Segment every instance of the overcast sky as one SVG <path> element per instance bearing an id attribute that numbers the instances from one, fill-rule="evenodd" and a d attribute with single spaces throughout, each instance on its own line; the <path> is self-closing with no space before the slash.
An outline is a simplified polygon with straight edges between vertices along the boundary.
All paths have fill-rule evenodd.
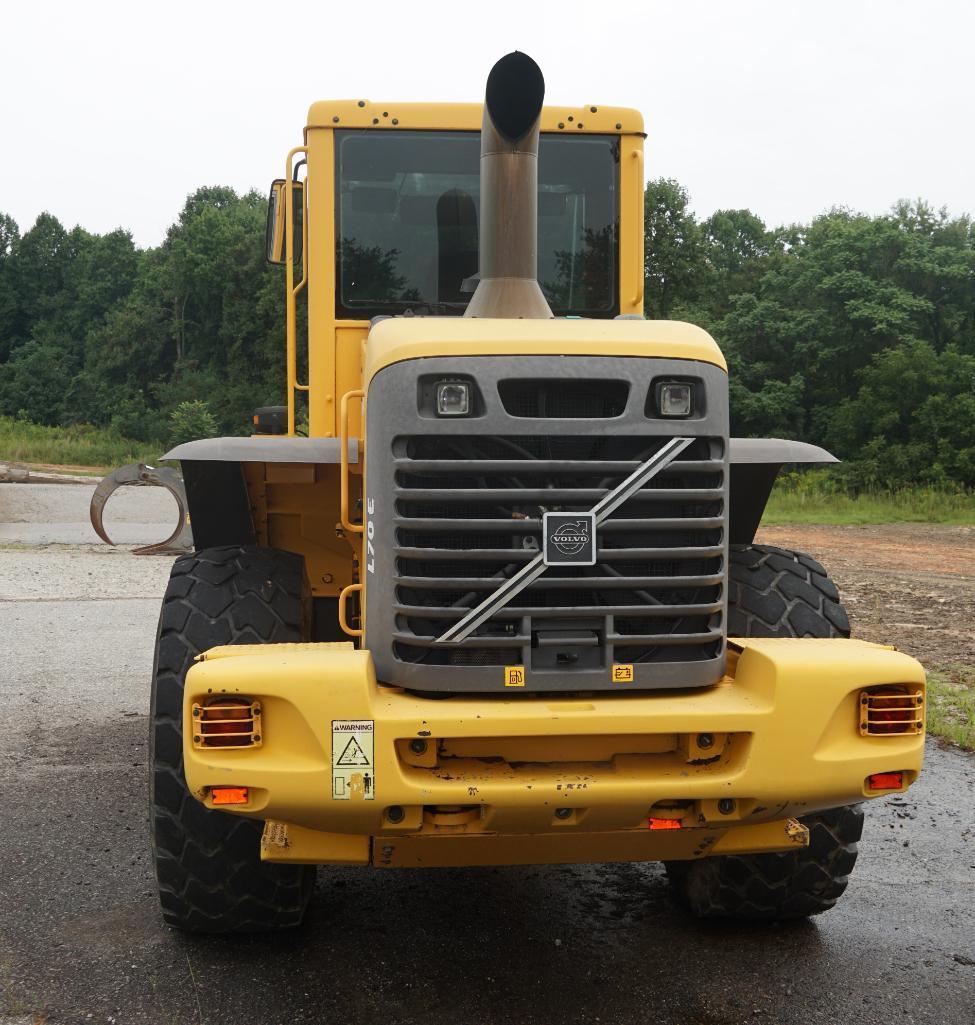
<path id="1" fill-rule="evenodd" d="M 602 103 L 639 107 L 647 120 L 647 176 L 672 176 L 684 184 L 701 216 L 720 208 L 748 207 L 771 224 L 806 220 L 836 204 L 881 213 L 901 197 L 921 197 L 954 213 L 975 212 L 975 68 L 975 6 L 966 0 L 684 0 L 641 0 L 437 2 L 429 0 L 252 4 L 249 0 L 130 0 L 126 3 L 37 1 L 3 4 L 0 82 L 0 205 L 25 229 L 43 209 L 96 232 L 127 227 L 141 246 L 159 243 L 189 192 L 206 183 L 264 190 L 281 172 L 285 151 L 300 141 L 308 105 L 315 99 L 364 97 L 375 100 L 478 101 L 492 61 L 514 48 L 529 52 L 544 69 L 549 100 L 567 104 Z"/>

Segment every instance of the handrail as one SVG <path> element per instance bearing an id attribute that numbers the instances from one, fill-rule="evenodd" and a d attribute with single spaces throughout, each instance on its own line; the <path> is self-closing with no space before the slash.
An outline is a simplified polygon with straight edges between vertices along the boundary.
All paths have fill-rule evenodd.
<path id="1" fill-rule="evenodd" d="M 346 606 L 348 598 L 351 592 L 361 593 L 364 587 L 360 582 L 346 586 L 340 593 L 338 603 L 338 615 L 339 625 L 343 632 L 353 637 L 360 638 L 365 634 L 362 628 L 352 628 L 348 623 L 346 615 Z M 361 609 L 360 611 L 360 622 L 361 620 Z"/>
<path id="2" fill-rule="evenodd" d="M 342 527 L 350 533 L 362 534 L 364 529 L 363 524 L 351 522 L 349 514 L 349 469 L 348 446 L 349 442 L 348 415 L 349 402 L 357 398 L 362 399 L 366 393 L 362 390 L 358 389 L 343 394 L 340 404 L 340 515 Z"/>
<path id="3" fill-rule="evenodd" d="M 307 285 L 308 274 L 306 188 L 302 187 L 302 277 L 296 286 L 294 280 L 294 192 L 293 165 L 294 157 L 300 153 L 307 155 L 308 147 L 298 146 L 289 151 L 286 160 L 285 191 L 285 220 L 286 318 L 288 426 L 288 435 L 295 435 L 295 391 L 309 391 L 308 385 L 299 383 L 297 379 L 297 337 L 296 314 L 297 296 Z"/>
<path id="4" fill-rule="evenodd" d="M 637 215 L 634 221 L 634 227 L 639 226 L 639 237 L 643 239 L 645 231 L 645 190 L 642 172 L 642 149 L 633 149 L 632 156 L 637 162 L 637 167 L 633 176 L 636 180 L 636 186 L 634 190 L 637 198 Z M 637 290 L 633 300 L 633 305 L 638 306 L 641 314 L 645 313 L 644 307 L 645 301 L 645 268 L 643 273 L 638 277 Z"/>

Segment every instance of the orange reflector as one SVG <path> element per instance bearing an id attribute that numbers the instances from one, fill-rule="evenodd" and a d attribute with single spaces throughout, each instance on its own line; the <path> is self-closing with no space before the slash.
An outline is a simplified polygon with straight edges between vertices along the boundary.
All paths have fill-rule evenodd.
<path id="1" fill-rule="evenodd" d="M 649 817 L 649 827 L 651 830 L 674 829 L 681 829 L 681 821 L 677 819 L 670 819 Z"/>
<path id="2" fill-rule="evenodd" d="M 212 803 L 215 805 L 242 804 L 246 804 L 248 800 L 248 787 L 212 787 L 211 791 Z"/>
<path id="3" fill-rule="evenodd" d="M 890 772 L 888 773 L 880 773 L 874 774 L 868 777 L 868 788 L 874 790 L 903 789 L 903 772 Z"/>

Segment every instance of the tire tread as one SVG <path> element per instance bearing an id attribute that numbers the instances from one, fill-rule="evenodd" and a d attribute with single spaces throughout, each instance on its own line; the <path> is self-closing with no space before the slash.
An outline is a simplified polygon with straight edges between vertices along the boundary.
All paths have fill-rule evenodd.
<path id="1" fill-rule="evenodd" d="M 862 834 L 864 816 L 861 806 L 853 805 L 822 812 L 802 818 L 810 833 L 810 846 L 789 852 L 748 855 L 725 855 L 692 862 L 670 862 L 665 865 L 677 899 L 697 917 L 765 921 L 791 920 L 819 914 L 831 909 L 845 890 L 857 857 L 857 844 Z"/>
<path id="2" fill-rule="evenodd" d="M 265 864 L 258 855 L 263 823 L 206 808 L 189 793 L 184 779 L 182 753 L 182 694 L 185 675 L 199 653 L 219 644 L 295 642 L 306 638 L 303 559 L 296 554 L 265 548 L 232 546 L 209 549 L 179 558 L 174 564 L 160 615 L 153 680 L 150 749 L 153 853 L 163 918 L 172 927 L 199 932 L 251 932 L 293 927 L 302 921 L 316 876 L 314 867 Z"/>
<path id="3" fill-rule="evenodd" d="M 781 853 L 717 856 L 698 860 L 664 863 L 676 898 L 698 917 L 774 921 L 802 918 L 830 910 L 845 890 L 855 862 L 864 816 L 859 804 L 813 814 L 799 820 L 809 828 L 809 847 Z M 818 561 L 802 553 L 765 545 L 730 546 L 728 627 L 731 637 L 850 637 L 850 625 L 836 587 Z"/>
<path id="4" fill-rule="evenodd" d="M 751 637 L 850 637 L 849 620 L 839 600 L 838 591 L 818 561 L 802 553 L 767 545 L 731 545 L 729 553 L 728 631 L 730 636 Z"/>

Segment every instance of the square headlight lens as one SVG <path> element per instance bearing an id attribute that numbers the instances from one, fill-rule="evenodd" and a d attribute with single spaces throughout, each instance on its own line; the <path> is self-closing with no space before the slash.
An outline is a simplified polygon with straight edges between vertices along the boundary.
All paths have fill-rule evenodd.
<path id="1" fill-rule="evenodd" d="M 669 382 L 658 384 L 658 409 L 661 416 L 666 417 L 686 417 L 691 414 L 693 398 L 693 386 L 689 383 Z"/>
<path id="2" fill-rule="evenodd" d="M 471 407 L 470 398 L 470 385 L 465 382 L 441 382 L 436 385 L 436 404 L 437 414 L 444 417 L 469 415 Z"/>

